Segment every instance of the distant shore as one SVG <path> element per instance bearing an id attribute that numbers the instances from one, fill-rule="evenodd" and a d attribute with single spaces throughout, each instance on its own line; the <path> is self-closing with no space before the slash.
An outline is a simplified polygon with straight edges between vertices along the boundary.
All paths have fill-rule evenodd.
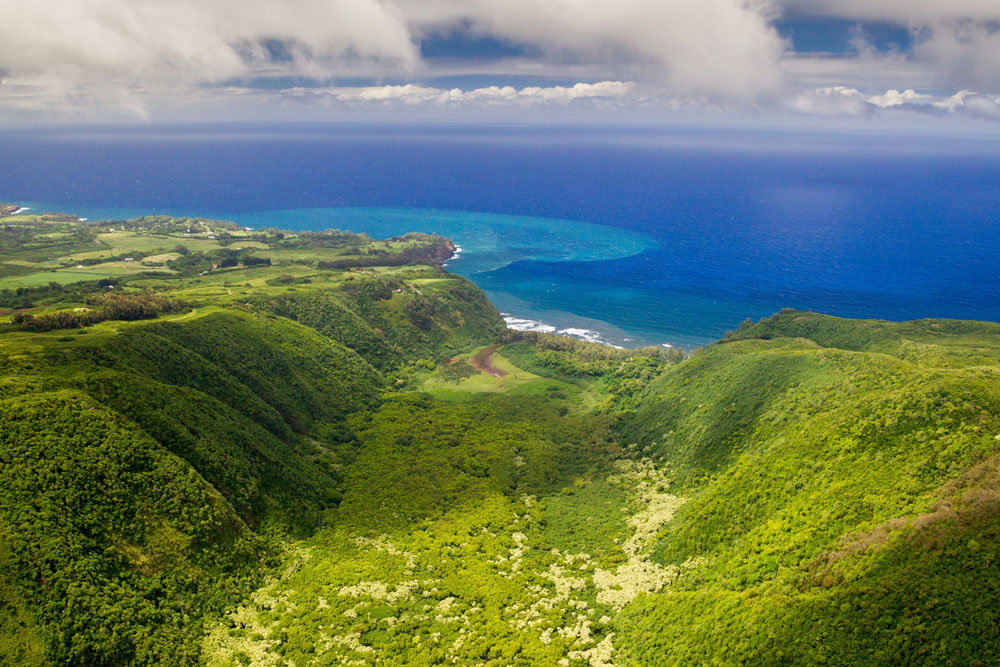
<path id="1" fill-rule="evenodd" d="M 515 316 L 509 313 L 502 312 L 501 315 L 506 323 L 508 328 L 513 330 L 555 334 L 588 342 L 596 343 L 619 349 L 626 349 L 621 345 L 617 344 L 608 340 L 599 332 L 589 329 L 577 327 L 567 327 L 561 329 L 553 325 L 536 320 Z M 673 347 L 665 342 L 664 347 Z"/>

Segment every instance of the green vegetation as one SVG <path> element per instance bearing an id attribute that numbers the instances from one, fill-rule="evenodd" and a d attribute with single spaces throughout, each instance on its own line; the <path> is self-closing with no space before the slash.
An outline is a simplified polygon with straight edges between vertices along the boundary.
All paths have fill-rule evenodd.
<path id="1" fill-rule="evenodd" d="M 119 320 L 130 321 L 154 318 L 161 314 L 181 311 L 186 309 L 186 303 L 147 291 L 140 294 L 105 293 L 87 297 L 86 302 L 89 307 L 75 309 L 73 312 L 62 310 L 36 317 L 29 312 L 17 312 L 11 315 L 10 323 L 16 325 L 27 331 L 49 331 L 55 329 L 74 329 L 91 325 L 108 320 Z"/>
<path id="2" fill-rule="evenodd" d="M 98 225 L 46 214 L 0 220 L 0 664 L 175 665 L 450 664 L 583 666 L 725 664 L 993 664 L 1000 633 L 1000 324 L 948 321 L 858 322 L 790 310 L 742 327 L 694 355 L 661 348 L 618 350 L 555 336 L 509 332 L 479 289 L 437 265 L 452 251 L 446 239 L 416 234 L 380 242 L 349 232 L 299 233 L 247 229 L 216 221 L 154 217 Z"/>
<path id="3" fill-rule="evenodd" d="M 225 223 L 158 218 L 114 224 L 115 232 L 60 216 L 16 216 L 4 231 L 4 249 L 22 256 L 31 249 L 40 268 L 86 261 L 78 257 L 50 260 L 43 252 L 66 253 L 67 244 L 110 244 L 106 251 L 87 248 L 91 265 L 100 252 L 119 262 L 122 248 L 131 246 L 135 259 L 173 248 L 172 257 L 198 258 L 201 263 L 103 281 L 21 287 L 1 294 L 8 309 L 0 323 L 0 553 L 4 564 L 1 662 L 38 660 L 60 664 L 189 664 L 199 659 L 203 621 L 249 594 L 288 539 L 309 535 L 330 518 L 353 482 L 344 472 L 363 449 L 356 417 L 377 407 L 391 375 L 416 356 L 451 355 L 475 341 L 488 341 L 503 323 L 477 290 L 433 266 L 411 266 L 408 274 L 381 275 L 378 267 L 362 273 L 324 270 L 302 258 L 272 259 L 267 249 L 321 249 L 332 257 L 346 244 L 363 250 L 375 242 L 357 235 L 256 234 L 261 261 L 241 260 L 225 268 L 228 247 L 192 244 L 244 233 Z M 410 236 L 378 245 L 414 252 L 426 237 Z M 335 303 L 353 316 L 327 319 L 309 305 Z M 427 275 L 444 278 L 428 288 L 414 288 L 409 281 Z M 294 308 L 302 324 L 273 312 Z M 426 236 L 427 248 L 440 248 L 440 240 Z M 294 282 L 273 279 L 288 274 Z"/>
<path id="4" fill-rule="evenodd" d="M 788 312 L 746 327 L 655 380 L 624 430 L 627 438 L 643 444 L 671 474 L 680 493 L 691 498 L 658 537 L 653 559 L 665 564 L 700 563 L 677 580 L 669 594 L 642 598 L 615 624 L 625 664 L 723 662 L 830 664 L 989 664 L 1000 639 L 996 556 L 1000 503 L 996 473 L 1000 428 L 1000 324 L 927 321 L 914 323 L 854 322 L 807 313 Z"/>

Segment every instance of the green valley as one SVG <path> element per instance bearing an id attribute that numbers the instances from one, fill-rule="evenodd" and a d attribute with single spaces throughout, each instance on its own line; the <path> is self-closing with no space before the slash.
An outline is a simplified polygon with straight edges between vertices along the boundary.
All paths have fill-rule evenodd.
<path id="1" fill-rule="evenodd" d="M 622 350 L 545 334 L 510 331 L 478 287 L 440 267 L 455 248 L 447 239 L 415 233 L 383 241 L 340 231 L 294 233 L 199 219 L 152 217 L 88 224 L 66 214 L 0 217 L 0 665 L 555 665 L 562 667 L 726 664 L 992 664 L 1000 639 L 1000 324 L 935 320 L 898 323 L 848 320 L 789 310 L 733 331 L 717 343 L 688 353 L 660 348 Z"/>

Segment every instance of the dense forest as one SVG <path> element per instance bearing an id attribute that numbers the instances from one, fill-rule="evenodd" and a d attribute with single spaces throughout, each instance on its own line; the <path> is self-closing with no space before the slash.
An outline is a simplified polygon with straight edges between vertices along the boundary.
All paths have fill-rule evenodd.
<path id="1" fill-rule="evenodd" d="M 448 240 L 415 234 L 379 242 L 350 232 L 294 233 L 198 219 L 154 217 L 92 225 L 67 216 L 14 216 L 0 222 L 0 665 L 305 665 L 309 664 L 625 666 L 715 664 L 996 664 L 1000 631 L 1000 324 L 935 320 L 900 323 L 848 320 L 793 310 L 743 325 L 712 346 L 688 352 L 659 348 L 621 350 L 555 336 L 512 332 L 477 287 L 439 267 L 452 250 Z"/>

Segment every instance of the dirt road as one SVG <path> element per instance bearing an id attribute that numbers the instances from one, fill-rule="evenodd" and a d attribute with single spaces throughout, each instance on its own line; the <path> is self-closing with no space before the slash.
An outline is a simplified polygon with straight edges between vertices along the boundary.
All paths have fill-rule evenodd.
<path id="1" fill-rule="evenodd" d="M 508 374 L 500 370 L 495 367 L 492 362 L 492 355 L 497 351 L 497 346 L 490 346 L 482 350 L 470 359 L 470 363 L 478 370 L 496 378 L 502 378 Z"/>

